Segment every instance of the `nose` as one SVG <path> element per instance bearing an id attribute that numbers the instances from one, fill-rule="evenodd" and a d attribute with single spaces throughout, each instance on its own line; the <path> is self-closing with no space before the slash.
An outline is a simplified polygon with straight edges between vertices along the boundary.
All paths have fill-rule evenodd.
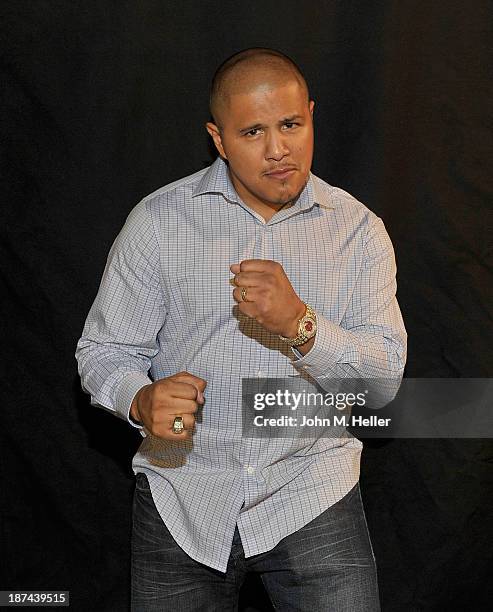
<path id="1" fill-rule="evenodd" d="M 269 132 L 268 136 L 265 142 L 265 159 L 279 161 L 289 153 L 289 150 L 284 140 L 283 134 L 273 130 Z"/>

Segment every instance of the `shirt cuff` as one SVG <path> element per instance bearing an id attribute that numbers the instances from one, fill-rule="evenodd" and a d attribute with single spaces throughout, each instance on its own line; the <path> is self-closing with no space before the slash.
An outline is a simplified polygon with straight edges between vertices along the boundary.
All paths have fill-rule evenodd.
<path id="1" fill-rule="evenodd" d="M 135 372 L 126 376 L 120 384 L 116 395 L 115 408 L 118 415 L 125 420 L 126 420 L 135 428 L 143 431 L 143 426 L 130 419 L 130 410 L 132 402 L 135 396 L 140 389 L 149 384 L 152 384 L 152 380 L 145 374 L 140 372 Z"/>
<path id="2" fill-rule="evenodd" d="M 292 351 L 299 358 L 293 361 L 294 366 L 305 371 L 315 379 L 330 376 L 334 366 L 340 363 L 357 365 L 358 361 L 358 352 L 354 346 L 350 333 L 326 318 L 317 313 L 317 330 L 314 343 L 309 352 L 303 355 L 293 347 Z"/>

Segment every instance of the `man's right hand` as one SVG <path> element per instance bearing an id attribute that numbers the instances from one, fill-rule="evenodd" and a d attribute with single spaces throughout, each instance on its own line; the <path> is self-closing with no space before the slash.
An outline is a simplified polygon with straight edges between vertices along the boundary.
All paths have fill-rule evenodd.
<path id="1" fill-rule="evenodd" d="M 207 384 L 205 380 L 186 372 L 180 372 L 169 377 L 159 380 L 140 389 L 135 396 L 130 409 L 130 416 L 135 420 L 141 422 L 149 433 L 160 438 L 170 440 L 178 440 L 191 439 L 195 423 L 195 415 L 199 404 L 204 404 L 204 391 Z M 184 429 L 180 434 L 173 433 L 172 428 L 175 416 L 182 416 Z"/>

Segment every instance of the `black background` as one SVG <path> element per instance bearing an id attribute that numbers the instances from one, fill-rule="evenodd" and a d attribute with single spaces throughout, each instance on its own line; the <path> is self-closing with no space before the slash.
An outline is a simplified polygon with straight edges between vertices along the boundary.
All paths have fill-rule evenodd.
<path id="1" fill-rule="evenodd" d="M 249 46 L 272 46 L 292 56 L 305 73 L 315 100 L 316 148 L 313 172 L 357 196 L 383 218 L 394 243 L 398 265 L 399 300 L 409 335 L 408 377 L 487 377 L 492 375 L 491 269 L 493 120 L 491 110 L 493 6 L 487 1 L 396 2 L 338 1 L 233 2 L 95 1 L 39 1 L 3 3 L 1 18 L 1 64 L 2 278 L 9 300 L 2 299 L 3 371 L 1 413 L 1 589 L 71 590 L 71 610 L 124 611 L 128 607 L 130 514 L 133 477 L 129 464 L 141 437 L 124 422 L 91 405 L 81 390 L 73 353 L 89 308 L 96 293 L 109 248 L 131 208 L 148 192 L 208 165 L 213 159 L 205 130 L 209 81 L 216 66 L 231 53 Z M 491 584 L 492 446 L 488 440 L 389 440 L 365 442 L 362 470 L 362 489 L 379 570 L 383 610 L 487 610 L 493 594 Z M 243 595 L 243 610 L 266 610 L 258 582 L 250 579 Z"/>

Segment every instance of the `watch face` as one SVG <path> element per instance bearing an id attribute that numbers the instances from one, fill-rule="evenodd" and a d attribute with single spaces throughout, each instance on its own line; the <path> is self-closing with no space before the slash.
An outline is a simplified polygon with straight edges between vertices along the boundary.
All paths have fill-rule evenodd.
<path id="1" fill-rule="evenodd" d="M 304 327 L 305 331 L 307 332 L 311 332 L 314 326 L 313 321 L 309 320 L 305 322 Z"/>
<path id="2" fill-rule="evenodd" d="M 316 328 L 316 322 L 314 318 L 310 317 L 306 317 L 302 325 L 303 331 L 306 336 L 310 338 L 311 337 L 315 334 Z"/>

